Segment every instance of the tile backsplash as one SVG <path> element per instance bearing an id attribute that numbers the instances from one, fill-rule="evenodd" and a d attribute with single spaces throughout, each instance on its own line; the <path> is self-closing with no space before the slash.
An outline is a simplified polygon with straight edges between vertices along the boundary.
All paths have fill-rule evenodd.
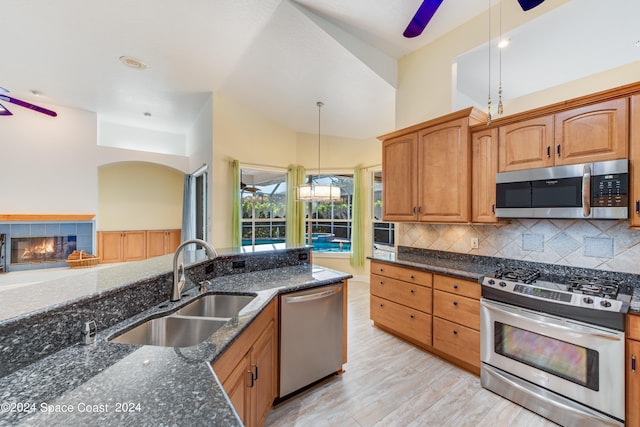
<path id="1" fill-rule="evenodd" d="M 401 223 L 397 225 L 396 237 L 398 245 L 418 248 L 497 257 L 614 271 L 640 274 L 640 230 L 629 230 L 629 222 L 625 220 L 618 221 L 513 219 L 508 223 L 497 225 L 468 225 Z M 479 249 L 472 248 L 472 238 L 479 238 Z"/>

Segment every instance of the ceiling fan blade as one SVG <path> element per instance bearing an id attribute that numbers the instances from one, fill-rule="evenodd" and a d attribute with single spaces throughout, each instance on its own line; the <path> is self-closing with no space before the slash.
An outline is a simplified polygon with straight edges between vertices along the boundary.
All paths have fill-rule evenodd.
<path id="1" fill-rule="evenodd" d="M 534 8 L 538 6 L 545 1 L 543 0 L 518 0 L 518 2 L 523 10 L 523 11 L 527 11 Z"/>
<path id="2" fill-rule="evenodd" d="M 9 116 L 13 114 L 1 104 L 0 105 L 0 116 Z"/>
<path id="3" fill-rule="evenodd" d="M 403 36 L 407 38 L 412 38 L 420 35 L 423 31 L 441 4 L 443 0 L 424 0 L 405 30 Z"/>
<path id="4" fill-rule="evenodd" d="M 38 112 L 44 114 L 48 115 L 52 117 L 56 117 L 57 113 L 53 111 L 15 98 L 5 95 L 0 95 L 0 100 L 12 103 Z"/>

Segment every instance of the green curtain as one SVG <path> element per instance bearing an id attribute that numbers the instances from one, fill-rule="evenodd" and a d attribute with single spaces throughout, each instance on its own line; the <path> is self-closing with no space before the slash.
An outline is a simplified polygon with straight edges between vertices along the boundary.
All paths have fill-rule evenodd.
<path id="1" fill-rule="evenodd" d="M 364 252 L 364 213 L 363 198 L 363 178 L 362 180 L 363 171 L 361 167 L 357 166 L 354 171 L 352 209 L 352 226 L 351 247 L 350 264 L 354 267 L 363 267 L 365 259 Z"/>
<path id="2" fill-rule="evenodd" d="M 240 166 L 238 160 L 232 160 L 232 184 L 231 188 L 232 212 L 232 247 L 241 247 L 241 214 L 240 185 L 241 187 L 240 178 Z"/>
<path id="3" fill-rule="evenodd" d="M 299 245 L 305 243 L 305 230 L 304 203 L 297 200 L 297 186 L 304 184 L 306 177 L 306 173 L 304 167 L 300 166 L 289 166 L 287 176 L 287 199 L 286 222 L 286 243 L 289 245 Z"/>

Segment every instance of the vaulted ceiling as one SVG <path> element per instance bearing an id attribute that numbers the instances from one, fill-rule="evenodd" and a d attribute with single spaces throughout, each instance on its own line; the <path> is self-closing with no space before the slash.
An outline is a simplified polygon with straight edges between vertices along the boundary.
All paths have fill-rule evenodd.
<path id="1" fill-rule="evenodd" d="M 62 105 L 97 112 L 101 120 L 159 130 L 181 133 L 187 129 L 211 92 L 219 92 L 294 130 L 311 133 L 318 131 L 316 101 L 323 100 L 323 133 L 356 138 L 369 138 L 394 129 L 397 60 L 486 10 L 492 0 L 464 0 L 464 8 L 455 0 L 445 1 L 423 34 L 415 39 L 403 39 L 402 32 L 420 4 L 421 0 L 187 0 L 179 2 L 166 0 L 114 0 L 101 2 L 81 0 L 8 0 L 3 3 L 3 13 L 0 85 L 17 97 L 50 106 Z M 118 60 L 122 56 L 131 56 L 146 63 L 144 71 L 128 68 Z M 569 30 L 575 23 L 570 20 L 561 24 Z M 37 99 L 30 91 L 42 92 Z M 637 0 L 615 0 L 624 4 Z"/>

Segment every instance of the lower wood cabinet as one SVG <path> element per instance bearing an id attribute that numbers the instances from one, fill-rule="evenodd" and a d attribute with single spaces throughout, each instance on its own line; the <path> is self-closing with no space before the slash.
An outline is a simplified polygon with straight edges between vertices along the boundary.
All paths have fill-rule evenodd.
<path id="1" fill-rule="evenodd" d="M 134 231 L 120 231 L 98 232 L 98 255 L 101 263 L 109 263 L 131 261 L 142 260 L 146 258 L 146 232 L 143 230 L 136 230 Z"/>
<path id="2" fill-rule="evenodd" d="M 278 371 L 277 298 L 270 304 L 220 357 L 213 365 L 213 369 L 246 427 L 262 426 L 277 395 L 277 385 Z"/>
<path id="3" fill-rule="evenodd" d="M 174 229 L 170 230 L 146 230 L 146 253 L 147 258 L 150 258 L 174 253 L 181 242 L 181 229 Z"/>
<path id="4" fill-rule="evenodd" d="M 478 282 L 449 276 L 434 274 L 434 336 L 433 347 L 443 353 L 468 364 L 470 370 L 479 373 L 480 363 L 480 304 L 481 288 Z"/>
<path id="5" fill-rule="evenodd" d="M 370 289 L 371 293 L 370 304 L 370 316 L 375 325 L 390 331 L 420 346 L 432 346 L 432 273 L 382 263 L 372 262 L 371 267 Z"/>
<path id="6" fill-rule="evenodd" d="M 180 244 L 181 236 L 181 229 L 166 229 L 164 230 L 139 230 L 117 231 L 101 231 L 97 233 L 97 254 L 100 258 L 100 263 L 109 263 L 135 261 L 173 253 Z"/>
<path id="7" fill-rule="evenodd" d="M 375 326 L 379 327 L 442 357 L 474 373 L 479 374 L 480 362 L 480 285 L 474 281 L 424 271 L 402 266 L 372 261 L 370 283 L 370 316 Z"/>
<path id="8" fill-rule="evenodd" d="M 625 360 L 626 380 L 626 414 L 625 425 L 635 427 L 640 426 L 640 331 L 640 316 L 629 314 L 627 318 L 626 362 Z"/>

